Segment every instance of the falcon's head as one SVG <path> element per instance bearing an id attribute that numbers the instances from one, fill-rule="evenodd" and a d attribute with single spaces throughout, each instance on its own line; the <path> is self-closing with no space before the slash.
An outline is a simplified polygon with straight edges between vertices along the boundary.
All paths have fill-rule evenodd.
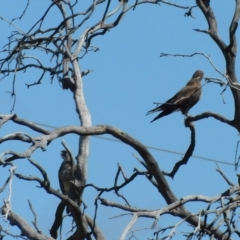
<path id="1" fill-rule="evenodd" d="M 69 154 L 66 150 L 62 150 L 60 154 L 62 155 L 60 156 L 64 159 L 62 160 L 66 162 L 68 161 L 71 161 L 71 158 Z"/>
<path id="2" fill-rule="evenodd" d="M 204 71 L 198 70 L 193 74 L 192 79 L 196 79 L 200 81 L 203 77 L 204 73 L 202 72 Z"/>

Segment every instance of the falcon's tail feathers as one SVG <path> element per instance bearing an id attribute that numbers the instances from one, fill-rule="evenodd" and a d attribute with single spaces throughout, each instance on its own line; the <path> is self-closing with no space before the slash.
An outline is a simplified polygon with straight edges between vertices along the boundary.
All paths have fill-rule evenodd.
<path id="1" fill-rule="evenodd" d="M 168 115 L 172 113 L 173 112 L 175 111 L 171 110 L 168 109 L 163 111 L 153 119 L 150 123 L 154 122 L 156 120 Z"/>
<path id="2" fill-rule="evenodd" d="M 162 111 L 163 109 L 162 110 L 162 106 L 163 105 L 159 106 L 147 112 L 146 115 L 148 115 L 152 113 Z"/>

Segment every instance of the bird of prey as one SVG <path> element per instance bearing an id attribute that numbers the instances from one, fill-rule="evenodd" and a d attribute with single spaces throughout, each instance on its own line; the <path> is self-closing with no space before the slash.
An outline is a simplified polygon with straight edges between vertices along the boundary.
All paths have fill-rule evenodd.
<path id="1" fill-rule="evenodd" d="M 204 4 L 206 8 L 208 8 L 210 4 L 210 0 L 202 0 L 202 1 Z"/>
<path id="2" fill-rule="evenodd" d="M 63 159 L 63 161 L 59 169 L 58 174 L 59 182 L 61 190 L 64 195 L 66 195 L 77 204 L 79 205 L 79 196 L 73 183 L 76 170 L 76 165 L 70 153 L 65 150 L 62 150 L 61 152 L 61 156 Z M 69 209 L 67 206 L 67 213 L 69 213 Z"/>
<path id="3" fill-rule="evenodd" d="M 65 89 L 70 89 L 73 93 L 75 89 L 76 88 L 74 80 L 72 77 L 67 76 L 61 79 L 59 79 L 59 82 L 63 83 L 62 84 L 62 88 Z"/>
<path id="4" fill-rule="evenodd" d="M 203 77 L 204 73 L 200 70 L 197 70 L 193 75 L 186 85 L 171 98 L 167 101 L 159 106 L 147 112 L 147 115 L 152 113 L 161 111 L 162 112 L 151 121 L 152 122 L 162 117 L 170 114 L 176 111 L 181 111 L 183 115 L 187 115 L 189 110 L 199 101 L 201 94 L 201 84 L 200 82 Z"/>

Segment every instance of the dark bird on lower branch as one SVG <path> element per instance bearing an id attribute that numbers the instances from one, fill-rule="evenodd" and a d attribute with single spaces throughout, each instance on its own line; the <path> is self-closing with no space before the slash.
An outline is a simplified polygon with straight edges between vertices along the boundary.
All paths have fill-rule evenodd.
<path id="1" fill-rule="evenodd" d="M 61 79 L 59 79 L 59 82 L 63 83 L 62 84 L 62 88 L 65 89 L 70 89 L 73 93 L 75 89 L 76 88 L 74 80 L 72 77 L 67 76 Z"/>
<path id="2" fill-rule="evenodd" d="M 76 163 L 75 165 L 74 160 L 72 157 L 70 153 L 65 150 L 62 150 L 61 152 L 61 156 L 63 160 L 63 161 L 59 169 L 58 175 L 60 188 L 63 194 L 66 195 L 73 201 L 74 201 L 78 206 L 80 201 L 79 196 L 79 192 L 74 184 L 74 180 L 76 171 Z M 67 209 L 67 213 L 69 213 L 70 212 L 68 206 Z"/>
<path id="3" fill-rule="evenodd" d="M 201 84 L 200 82 L 203 77 L 204 73 L 200 70 L 197 70 L 193 75 L 191 80 L 178 92 L 170 99 L 164 103 L 157 107 L 147 112 L 147 115 L 152 113 L 161 111 L 161 113 L 150 122 L 152 122 L 162 117 L 170 114 L 176 111 L 181 111 L 183 115 L 187 115 L 189 110 L 199 101 L 201 94 Z"/>
<path id="4" fill-rule="evenodd" d="M 204 4 L 206 8 L 208 8 L 210 4 L 210 0 L 202 0 L 202 1 Z"/>

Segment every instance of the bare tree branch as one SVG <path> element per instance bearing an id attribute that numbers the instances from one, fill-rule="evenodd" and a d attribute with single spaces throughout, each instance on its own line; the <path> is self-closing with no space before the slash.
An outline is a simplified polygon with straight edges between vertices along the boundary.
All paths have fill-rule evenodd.
<path id="1" fill-rule="evenodd" d="M 42 232 L 37 225 L 38 225 L 37 222 L 37 216 L 29 199 L 28 202 L 30 209 L 33 214 L 34 218 L 34 222 L 33 220 L 32 223 L 37 231 L 38 233 L 42 234 Z"/>
<path id="2" fill-rule="evenodd" d="M 16 225 L 21 231 L 23 235 L 28 237 L 28 239 L 33 240 L 53 240 L 53 238 L 49 237 L 39 233 L 29 226 L 29 224 L 22 218 L 16 214 L 14 212 L 10 211 L 7 218 L 12 226 L 14 226 Z M 8 211 L 7 207 L 5 206 L 3 206 L 2 209 L 2 214 L 6 214 Z"/>
<path id="3" fill-rule="evenodd" d="M 196 2 L 199 7 L 203 13 L 208 23 L 209 28 L 207 32 L 210 36 L 216 43 L 220 49 L 221 50 L 226 62 L 226 66 L 227 74 L 229 77 L 229 81 L 234 84 L 238 84 L 235 68 L 236 62 L 236 55 L 237 51 L 236 44 L 236 32 L 238 24 L 240 12 L 239 1 L 240 0 L 236 0 L 236 3 L 235 12 L 233 16 L 232 22 L 229 28 L 229 34 L 230 44 L 227 46 L 221 39 L 218 34 L 217 23 L 217 21 L 212 10 L 210 6 L 206 7 L 203 1 L 201 0 L 196 0 Z M 236 89 L 232 87 L 231 86 L 231 90 L 234 98 L 235 108 L 235 115 L 231 125 L 231 126 L 235 127 L 240 133 L 240 92 Z"/>
<path id="4" fill-rule="evenodd" d="M 191 142 L 188 149 L 183 158 L 183 159 L 176 163 L 172 171 L 169 173 L 163 171 L 163 174 L 172 178 L 174 178 L 175 175 L 178 170 L 183 164 L 187 164 L 187 163 L 189 159 L 192 155 L 195 147 L 195 129 L 193 123 L 193 122 L 188 121 L 190 122 L 185 121 L 186 123 L 186 127 L 189 127 L 191 132 Z"/>

